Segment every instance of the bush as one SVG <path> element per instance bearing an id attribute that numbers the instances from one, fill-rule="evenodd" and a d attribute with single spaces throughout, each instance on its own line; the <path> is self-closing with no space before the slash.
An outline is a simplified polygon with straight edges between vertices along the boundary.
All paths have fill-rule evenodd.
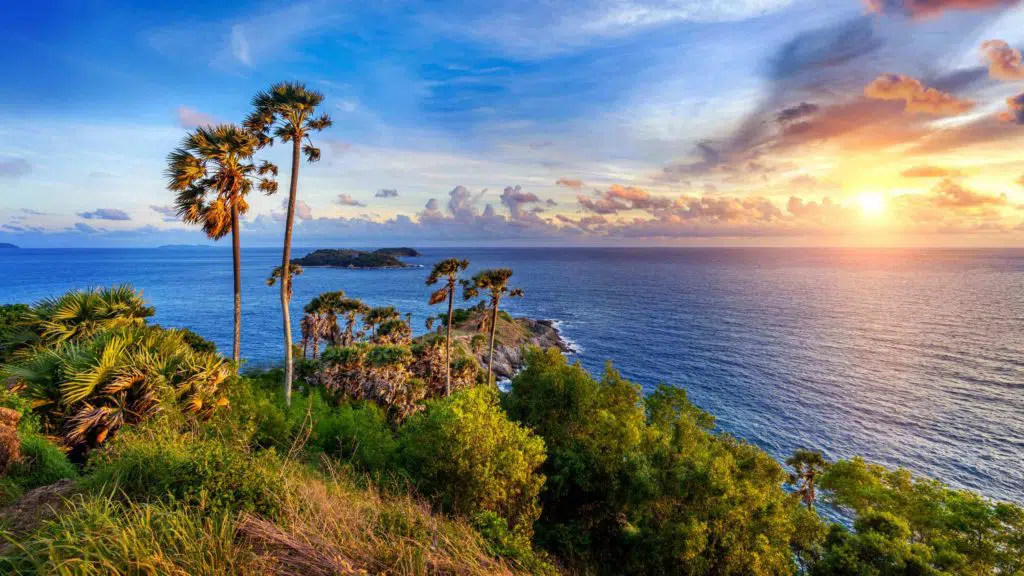
<path id="1" fill-rule="evenodd" d="M 25 316 L 30 310 L 29 306 L 22 304 L 10 304 L 6 305 L 0 305 L 0 365 L 8 360 L 8 348 L 11 344 L 19 328 L 19 324 Z"/>
<path id="2" fill-rule="evenodd" d="M 39 435 L 29 433 L 21 435 L 21 458 L 19 462 L 12 463 L 7 473 L 7 477 L 24 490 L 30 489 L 51 484 L 65 478 L 74 478 L 78 475 L 75 466 L 69 462 L 63 451 L 54 443 Z"/>
<path id="3" fill-rule="evenodd" d="M 363 470 L 374 472 L 385 471 L 394 461 L 398 444 L 389 425 L 386 413 L 378 405 L 368 402 L 354 402 L 321 412 L 312 424 L 312 430 L 308 444 L 309 448 L 321 451 L 350 463 Z"/>
<path id="4" fill-rule="evenodd" d="M 447 399 L 430 402 L 425 412 L 411 417 L 399 431 L 400 458 L 403 466 L 423 494 L 430 496 L 441 509 L 472 517 L 482 512 L 493 512 L 507 523 L 509 529 L 528 538 L 532 533 L 532 526 L 540 511 L 537 498 L 545 477 L 537 472 L 545 458 L 544 442 L 529 430 L 510 421 L 498 406 L 496 393 L 492 388 L 478 387 L 458 392 Z"/>
<path id="5" fill-rule="evenodd" d="M 93 490 L 116 489 L 131 499 L 141 502 L 174 501 L 203 510 L 214 512 L 242 510 L 272 517 L 279 511 L 282 488 L 282 462 L 272 450 L 253 455 L 219 440 L 202 438 L 191 434 L 179 435 L 165 429 L 147 427 L 118 437 L 111 446 L 95 454 L 90 463 L 90 474 L 84 481 L 85 487 Z"/>

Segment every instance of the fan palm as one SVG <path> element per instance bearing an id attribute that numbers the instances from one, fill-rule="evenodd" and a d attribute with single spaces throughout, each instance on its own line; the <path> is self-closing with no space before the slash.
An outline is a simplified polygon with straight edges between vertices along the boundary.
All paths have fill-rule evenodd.
<path id="1" fill-rule="evenodd" d="M 360 300 L 352 298 L 344 298 L 339 303 L 339 311 L 346 319 L 346 326 L 343 343 L 344 346 L 351 346 L 354 341 L 354 330 L 357 315 L 363 314 L 370 308 Z"/>
<path id="2" fill-rule="evenodd" d="M 290 253 L 297 193 L 300 155 L 304 153 L 307 161 L 311 163 L 319 161 L 321 154 L 320 149 L 313 146 L 309 133 L 322 131 L 332 125 L 332 119 L 326 114 L 315 114 L 324 99 L 323 94 L 300 83 L 283 82 L 274 85 L 267 91 L 260 91 L 252 100 L 253 111 L 245 121 L 245 126 L 259 138 L 261 145 L 271 145 L 274 137 L 285 143 L 292 142 L 292 159 L 289 195 L 287 207 L 285 233 L 281 266 L 286 277 L 290 266 Z M 285 343 L 285 389 L 286 403 L 290 405 L 293 374 L 292 347 L 289 302 L 284 284 L 282 285 L 281 298 Z"/>
<path id="3" fill-rule="evenodd" d="M 252 158 L 259 145 L 259 137 L 231 123 L 215 126 L 202 126 L 187 135 L 180 146 L 168 156 L 168 188 L 177 193 L 176 206 L 179 215 L 185 223 L 201 225 L 208 238 L 218 240 L 230 233 L 232 237 L 234 283 L 234 332 L 232 357 L 237 367 L 240 362 L 241 296 L 240 261 L 240 216 L 246 213 L 249 207 L 246 197 L 255 186 L 269 195 L 277 191 L 277 183 L 272 177 L 277 175 L 277 167 L 265 161 L 257 167 Z"/>
<path id="4" fill-rule="evenodd" d="M 400 313 L 393 306 L 372 307 L 363 315 L 364 323 L 364 328 L 371 330 L 371 338 L 375 338 L 377 326 L 385 322 L 400 318 Z"/>
<path id="5" fill-rule="evenodd" d="M 789 483 L 796 486 L 796 493 L 809 508 L 813 508 L 816 497 L 816 484 L 818 479 L 828 467 L 828 463 L 820 452 L 804 449 L 798 449 L 785 463 L 795 470 L 789 477 Z"/>
<path id="6" fill-rule="evenodd" d="M 295 277 L 303 274 L 304 272 L 303 268 L 297 264 L 292 264 L 288 270 L 288 283 L 286 289 L 286 295 L 290 303 L 290 301 L 293 295 L 293 281 Z M 284 272 L 282 266 L 277 266 L 272 271 L 271 275 L 267 278 L 266 283 L 268 286 L 273 287 L 281 278 Z"/>
<path id="7" fill-rule="evenodd" d="M 490 306 L 491 310 L 488 361 L 488 371 L 487 382 L 491 382 L 492 372 L 493 354 L 499 306 L 502 297 L 523 297 L 523 292 L 520 288 L 508 288 L 508 281 L 513 274 L 513 270 L 506 268 L 484 270 L 473 276 L 471 281 L 461 280 L 466 301 L 479 296 L 481 291 L 489 292 Z"/>
<path id="8" fill-rule="evenodd" d="M 459 273 L 466 270 L 469 264 L 468 260 L 462 260 L 450 258 L 435 264 L 426 281 L 426 285 L 431 286 L 436 284 L 443 279 L 446 283 L 440 289 L 432 293 L 429 299 L 429 305 L 433 305 L 448 301 L 448 310 L 446 334 L 446 381 L 445 394 L 449 395 L 451 391 L 451 334 L 454 296 Z M 427 329 L 432 330 L 432 323 Z"/>

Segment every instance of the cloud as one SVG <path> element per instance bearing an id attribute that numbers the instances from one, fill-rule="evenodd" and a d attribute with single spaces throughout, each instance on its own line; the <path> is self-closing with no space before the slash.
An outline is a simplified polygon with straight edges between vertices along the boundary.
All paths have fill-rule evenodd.
<path id="1" fill-rule="evenodd" d="M 1019 0 L 864 0 L 870 11 L 878 13 L 903 13 L 915 18 L 920 18 L 937 16 L 946 10 L 983 10 L 1008 7 L 1018 4 Z"/>
<path id="2" fill-rule="evenodd" d="M 99 230 L 85 223 L 78 222 L 74 224 L 71 230 L 77 231 L 82 233 L 91 234 L 97 233 Z"/>
<path id="3" fill-rule="evenodd" d="M 374 197 L 379 198 L 391 198 L 398 197 L 399 193 L 397 189 L 380 189 L 375 192 Z"/>
<path id="4" fill-rule="evenodd" d="M 994 78 L 1009 81 L 1024 80 L 1024 64 L 1022 64 L 1022 55 L 1020 50 L 1013 48 L 1003 40 L 990 40 L 982 43 L 981 48 L 989 62 L 989 75 Z"/>
<path id="5" fill-rule="evenodd" d="M 864 88 L 864 94 L 869 98 L 881 100 L 901 100 L 905 102 L 905 112 L 917 112 L 935 115 L 952 116 L 963 114 L 971 110 L 975 106 L 972 101 L 958 98 L 933 88 L 927 88 L 919 81 L 906 75 L 882 74 Z"/>
<path id="6" fill-rule="evenodd" d="M 126 212 L 119 209 L 99 208 L 93 211 L 78 213 L 80 217 L 91 220 L 125 221 L 131 220 L 131 216 Z"/>
<path id="7" fill-rule="evenodd" d="M 252 66 L 251 52 L 249 43 L 245 33 L 245 28 L 239 24 L 231 26 L 231 34 L 230 38 L 231 52 L 235 59 L 246 66 Z"/>
<path id="8" fill-rule="evenodd" d="M 178 219 L 178 213 L 177 208 L 171 205 L 149 205 L 150 209 L 161 215 L 164 222 L 176 222 Z"/>
<path id="9" fill-rule="evenodd" d="M 995 206 L 1007 206 L 1010 202 L 1005 194 L 995 195 L 986 195 L 972 191 L 950 180 L 946 179 L 936 185 L 929 197 L 936 206 L 944 208 L 968 209 Z"/>
<path id="10" fill-rule="evenodd" d="M 775 116 L 778 123 L 786 123 L 806 118 L 815 114 L 820 110 L 819 106 L 813 103 L 805 102 L 801 102 L 800 104 L 783 109 Z"/>
<path id="11" fill-rule="evenodd" d="M 295 216 L 301 220 L 308 220 L 313 218 L 312 210 L 309 205 L 300 199 L 296 199 L 295 210 Z M 287 211 L 288 205 L 288 199 L 286 198 L 282 200 L 281 208 Z M 281 221 L 286 220 L 286 214 L 281 214 Z M 361 206 L 361 204 L 348 204 L 350 205 Z M 340 202 L 340 196 L 339 198 L 339 204 Z"/>
<path id="12" fill-rule="evenodd" d="M 350 195 L 346 193 L 340 193 L 337 198 L 336 202 L 340 205 L 345 206 L 352 206 L 363 207 L 367 205 L 359 201 L 354 198 Z"/>
<path id="13" fill-rule="evenodd" d="M 508 209 L 513 220 L 536 219 L 539 207 L 531 211 L 524 211 L 524 206 L 531 204 L 541 203 L 542 201 L 536 194 L 523 191 L 519 185 L 512 187 L 505 187 L 499 201 Z"/>
<path id="14" fill-rule="evenodd" d="M 956 170 L 951 170 L 937 166 L 927 165 L 918 165 L 907 169 L 900 173 L 902 177 L 909 178 L 944 178 L 950 176 L 957 176 L 961 173 Z"/>
<path id="15" fill-rule="evenodd" d="M 32 171 L 32 167 L 30 163 L 22 158 L 12 157 L 0 157 L 0 177 L 5 177 L 16 178 L 27 175 Z"/>
<path id="16" fill-rule="evenodd" d="M 192 129 L 201 126 L 218 124 L 218 120 L 212 116 L 186 106 L 179 106 L 176 111 L 176 115 L 179 127 L 187 129 Z"/>
<path id="17" fill-rule="evenodd" d="M 565 187 L 573 189 L 580 189 L 584 184 L 582 180 L 578 179 L 563 178 L 559 178 L 555 183 L 556 185 Z"/>
<path id="18" fill-rule="evenodd" d="M 638 187 L 620 185 L 616 184 L 604 191 L 595 191 L 596 199 L 578 194 L 577 201 L 584 210 L 598 214 L 614 214 L 620 211 L 631 210 L 643 210 L 653 212 L 672 208 L 673 202 L 670 198 L 655 196 L 646 190 Z"/>
<path id="19" fill-rule="evenodd" d="M 1024 187 L 1024 174 L 1022 174 L 1015 182 L 1023 187 Z"/>
<path id="20" fill-rule="evenodd" d="M 45 216 L 51 213 L 36 210 L 27 208 L 22 208 L 21 211 L 25 214 L 32 216 Z"/>
<path id="21" fill-rule="evenodd" d="M 1007 99 L 1008 110 L 999 115 L 999 119 L 1005 122 L 1009 122 L 1024 126 L 1024 91 L 1021 94 Z"/>

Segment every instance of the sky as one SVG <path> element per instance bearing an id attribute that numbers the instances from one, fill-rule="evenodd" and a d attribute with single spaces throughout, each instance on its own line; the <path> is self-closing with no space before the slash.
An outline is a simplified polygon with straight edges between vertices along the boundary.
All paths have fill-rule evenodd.
<path id="1" fill-rule="evenodd" d="M 164 172 L 167 156 L 196 126 L 244 120 L 253 94 L 283 80 L 303 82 L 326 95 L 321 109 L 333 118 L 334 126 L 311 137 L 323 153 L 320 163 L 301 165 L 295 245 L 309 247 L 393 245 L 628 246 L 1024 246 L 1024 5 L 1014 0 L 648 0 L 361 2 L 126 2 L 95 0 L 59 0 L 47 3 L 11 3 L 0 23 L 0 241 L 27 247 L 148 246 L 206 242 L 201 230 L 178 222 Z M 270 197 L 254 191 L 241 228 L 243 246 L 275 246 L 281 244 L 290 153 L 281 143 L 256 154 L 282 167 L 281 192 Z"/>

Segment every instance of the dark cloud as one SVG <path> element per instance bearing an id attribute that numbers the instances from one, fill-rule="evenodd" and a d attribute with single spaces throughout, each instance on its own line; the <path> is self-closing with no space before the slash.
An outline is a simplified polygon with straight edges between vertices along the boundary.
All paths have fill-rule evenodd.
<path id="1" fill-rule="evenodd" d="M 74 224 L 70 230 L 88 234 L 93 234 L 99 232 L 99 230 L 85 223 L 78 222 Z"/>
<path id="2" fill-rule="evenodd" d="M 565 187 L 573 189 L 578 189 L 582 188 L 584 184 L 582 180 L 578 179 L 564 178 L 559 178 L 555 183 L 556 185 Z"/>
<path id="3" fill-rule="evenodd" d="M 948 93 L 943 92 L 934 88 L 927 88 L 918 80 L 905 75 L 889 74 L 882 74 L 876 78 L 864 88 L 864 94 L 869 98 L 881 100 L 895 100 L 905 102 L 905 112 L 917 112 L 935 115 L 952 116 L 963 114 L 971 110 L 975 106 L 971 100 L 959 99 Z"/>
<path id="4" fill-rule="evenodd" d="M 1005 122 L 1011 122 L 1020 125 L 1024 125 L 1024 91 L 1022 93 L 1014 97 L 1007 99 L 1008 110 L 1000 114 L 999 119 Z"/>
<path id="5" fill-rule="evenodd" d="M 339 205 L 346 206 L 350 206 L 363 207 L 367 205 L 359 201 L 354 198 L 350 195 L 346 193 L 339 193 L 336 201 Z"/>
<path id="6" fill-rule="evenodd" d="M 125 221 L 131 220 L 131 216 L 126 212 L 119 209 L 99 208 L 93 211 L 78 213 L 80 217 L 91 220 Z"/>
<path id="7" fill-rule="evenodd" d="M 909 178 L 943 178 L 949 176 L 956 176 L 960 174 L 959 171 L 946 169 L 941 167 L 929 165 L 919 165 L 907 169 L 900 173 L 902 177 Z"/>
<path id="8" fill-rule="evenodd" d="M 985 10 L 1010 7 L 1018 4 L 1020 0 L 863 0 L 870 11 L 878 13 L 891 13 L 904 14 L 914 18 L 921 18 L 937 16 L 947 10 Z"/>
<path id="9" fill-rule="evenodd" d="M 182 128 L 191 129 L 201 126 L 208 125 L 214 125 L 219 122 L 215 117 L 186 106 L 179 106 L 176 110 L 176 116 L 178 125 Z"/>
<path id="10" fill-rule="evenodd" d="M 397 189 L 380 189 L 373 195 L 377 198 L 393 198 L 399 196 Z"/>
<path id="11" fill-rule="evenodd" d="M 782 109 L 776 116 L 777 122 L 785 124 L 793 121 L 800 120 L 815 114 L 820 110 L 819 106 L 813 103 L 807 102 L 801 102 L 800 104 Z"/>
<path id="12" fill-rule="evenodd" d="M 12 157 L 0 157 L 0 177 L 6 177 L 15 178 L 27 175 L 32 171 L 32 167 L 30 163 L 22 158 Z"/>
<path id="13" fill-rule="evenodd" d="M 536 194 L 523 191 L 520 185 L 513 187 L 506 187 L 500 197 L 500 201 L 509 211 L 511 218 L 514 220 L 537 219 L 537 211 L 524 211 L 524 206 L 543 202 Z"/>
<path id="14" fill-rule="evenodd" d="M 802 83 L 816 80 L 824 72 L 841 67 L 875 52 L 883 45 L 883 41 L 876 33 L 870 18 L 856 18 L 840 24 L 800 33 L 785 44 L 772 60 L 769 72 L 769 79 L 778 82 L 787 82 L 795 81 Z"/>

